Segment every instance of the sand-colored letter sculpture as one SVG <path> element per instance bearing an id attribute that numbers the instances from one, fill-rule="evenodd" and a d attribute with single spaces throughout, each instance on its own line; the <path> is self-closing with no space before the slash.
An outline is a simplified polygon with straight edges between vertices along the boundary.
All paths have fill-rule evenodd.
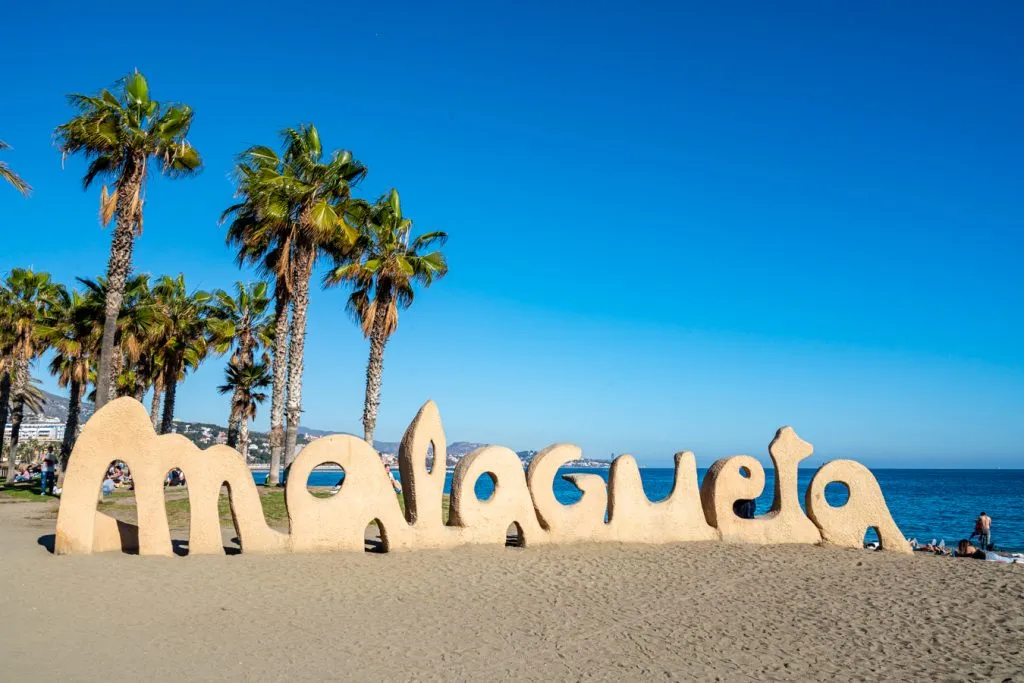
<path id="1" fill-rule="evenodd" d="M 55 548 L 57 554 L 84 554 L 111 550 L 136 551 L 143 555 L 173 555 L 163 489 L 166 474 L 177 467 L 186 475 L 190 508 L 188 554 L 224 553 L 218 510 L 221 488 L 227 485 L 236 534 L 243 552 L 267 553 L 362 550 L 367 523 L 377 522 L 384 551 L 505 543 L 507 529 L 514 524 L 521 545 L 582 542 L 624 542 L 657 543 L 719 540 L 760 544 L 801 543 L 861 547 L 867 528 L 877 529 L 883 550 L 911 552 L 891 517 L 878 484 L 868 469 L 847 459 L 828 463 L 817 471 L 805 495 L 806 514 L 800 506 L 797 479 L 798 464 L 812 453 L 812 447 L 787 426 L 778 431 L 768 450 L 775 466 L 774 501 L 768 513 L 754 519 L 740 519 L 732 510 L 736 500 L 757 498 L 765 487 L 765 470 L 755 458 L 743 455 L 718 460 L 709 470 L 699 491 L 694 453 L 676 455 L 674 488 L 666 500 L 652 503 L 642 489 L 640 471 L 634 458 L 623 454 L 612 463 L 607 483 L 600 475 L 583 473 L 562 475 L 582 492 L 581 500 L 568 506 L 556 500 L 552 486 L 560 468 L 580 458 L 579 448 L 557 443 L 536 455 L 525 471 L 516 454 L 504 447 L 486 446 L 462 458 L 453 472 L 448 520 L 443 517 L 446 440 L 436 406 L 429 401 L 412 421 L 400 445 L 399 466 L 406 504 L 404 514 L 377 453 L 361 439 L 346 435 L 324 436 L 303 449 L 292 465 L 284 492 L 289 524 L 287 533 L 270 528 L 264 518 L 258 490 L 248 468 L 236 451 L 223 445 L 201 450 L 180 434 L 156 435 L 143 405 L 131 398 L 120 398 L 100 409 L 85 425 L 69 461 L 57 521 Z M 97 510 L 100 486 L 111 461 L 124 461 L 134 477 L 138 525 L 118 521 Z M 326 462 L 338 464 L 346 474 L 340 492 L 328 498 L 314 497 L 305 486 L 309 473 Z M 824 488 L 833 481 L 847 485 L 849 502 L 836 508 L 825 499 Z M 473 491 L 478 478 L 491 476 L 495 492 L 485 501 Z"/>

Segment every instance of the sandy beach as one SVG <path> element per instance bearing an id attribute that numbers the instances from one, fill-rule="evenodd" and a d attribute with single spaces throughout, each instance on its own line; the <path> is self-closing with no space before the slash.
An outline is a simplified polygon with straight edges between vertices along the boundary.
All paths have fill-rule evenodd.
<path id="1" fill-rule="evenodd" d="M 58 557 L 49 553 L 55 503 L 0 503 L 0 563 L 9 579 L 0 598 L 1 630 L 7 680 L 422 680 L 1024 680 L 1024 568 L 976 561 L 800 546 L 760 547 L 705 543 L 661 546 L 589 545 L 529 549 L 481 548 L 389 554 L 349 553 L 274 556 L 132 557 L 116 554 Z"/>

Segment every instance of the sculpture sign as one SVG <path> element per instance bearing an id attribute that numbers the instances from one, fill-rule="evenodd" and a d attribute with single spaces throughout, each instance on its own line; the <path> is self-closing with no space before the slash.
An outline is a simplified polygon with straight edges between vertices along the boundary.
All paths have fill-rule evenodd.
<path id="1" fill-rule="evenodd" d="M 399 464 L 406 505 L 404 514 L 377 453 L 364 441 L 346 434 L 320 438 L 304 448 L 293 463 L 284 492 L 290 530 L 286 533 L 268 527 L 250 470 L 235 450 L 223 445 L 201 450 L 180 434 L 156 435 L 143 405 L 125 397 L 104 406 L 86 424 L 70 459 L 58 513 L 55 549 L 57 554 L 83 554 L 112 550 L 135 550 L 144 555 L 173 554 L 162 485 L 168 472 L 177 467 L 186 475 L 190 505 L 189 554 L 224 553 L 218 510 L 221 488 L 227 485 L 236 532 L 243 552 L 276 553 L 364 549 L 364 531 L 369 521 L 377 521 L 384 551 L 453 547 L 468 544 L 505 544 L 507 528 L 516 524 L 521 545 L 602 541 L 653 543 L 717 540 L 763 544 L 798 543 L 861 547 L 866 529 L 876 528 L 883 550 L 911 551 L 891 517 L 878 484 L 870 471 L 855 461 L 837 460 L 817 470 L 805 495 L 806 515 L 798 502 L 797 465 L 813 451 L 790 427 L 780 428 L 769 448 L 776 472 L 773 504 L 767 515 L 743 520 L 732 512 L 735 500 L 757 498 L 765 484 L 765 471 L 751 456 L 733 456 L 715 462 L 698 490 L 695 457 L 689 451 L 676 455 L 674 488 L 666 500 L 651 503 L 643 491 L 636 459 L 624 454 L 612 462 L 608 482 L 596 474 L 564 475 L 584 493 L 577 503 L 566 506 L 555 499 L 552 484 L 559 468 L 580 457 L 578 447 L 557 443 L 536 455 L 525 471 L 515 452 L 499 446 L 486 446 L 460 459 L 453 475 L 448 522 L 443 519 L 445 437 L 436 405 L 428 401 L 410 425 L 400 445 Z M 97 510 L 98 493 L 108 465 L 116 459 L 125 462 L 133 475 L 139 525 L 121 523 Z M 310 471 L 324 463 L 338 463 L 346 474 L 340 492 L 328 498 L 314 497 L 305 486 Z M 833 508 L 824 497 L 825 486 L 836 480 L 849 487 L 849 501 Z M 478 478 L 487 474 L 496 481 L 492 497 L 480 501 L 473 489 Z M 428 449 L 441 456 L 436 466 L 428 468 Z"/>

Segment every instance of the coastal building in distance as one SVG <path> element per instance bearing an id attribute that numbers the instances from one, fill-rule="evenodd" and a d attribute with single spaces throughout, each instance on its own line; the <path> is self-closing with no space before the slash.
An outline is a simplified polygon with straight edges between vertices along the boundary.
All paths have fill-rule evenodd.
<path id="1" fill-rule="evenodd" d="M 19 435 L 20 439 L 35 439 L 55 441 L 59 441 L 63 439 L 65 431 L 65 422 L 55 417 L 36 417 L 22 421 Z M 12 424 L 8 422 L 4 428 L 3 439 L 10 439 L 12 432 Z"/>

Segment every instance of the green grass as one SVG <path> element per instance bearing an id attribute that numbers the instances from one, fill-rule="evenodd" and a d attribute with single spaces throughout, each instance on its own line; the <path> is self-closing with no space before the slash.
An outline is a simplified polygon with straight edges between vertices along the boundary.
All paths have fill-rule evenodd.
<path id="1" fill-rule="evenodd" d="M 257 486 L 265 519 L 271 527 L 286 529 L 288 525 L 284 488 L 269 488 Z M 133 491 L 119 489 L 104 497 L 97 509 L 124 522 L 137 523 L 136 504 Z M 189 529 L 190 505 L 186 488 L 165 489 L 165 505 L 170 529 L 181 530 Z M 34 482 L 29 484 L 20 484 L 11 488 L 0 489 L 0 502 L 47 502 L 60 500 L 52 496 L 39 496 L 38 483 Z M 233 524 L 228 496 L 224 491 L 218 502 L 218 513 L 222 525 L 231 529 Z M 328 498 L 334 494 L 327 488 L 316 488 L 310 491 L 314 497 Z M 445 495 L 442 502 L 443 521 L 448 521 L 450 504 L 449 496 Z M 403 515 L 405 510 L 404 498 L 400 493 L 397 497 Z"/>
<path id="2" fill-rule="evenodd" d="M 38 483 L 33 483 L 26 485 L 17 485 L 11 488 L 5 488 L 0 491 L 0 499 L 4 502 L 46 502 L 57 498 L 50 496 L 40 496 Z"/>

